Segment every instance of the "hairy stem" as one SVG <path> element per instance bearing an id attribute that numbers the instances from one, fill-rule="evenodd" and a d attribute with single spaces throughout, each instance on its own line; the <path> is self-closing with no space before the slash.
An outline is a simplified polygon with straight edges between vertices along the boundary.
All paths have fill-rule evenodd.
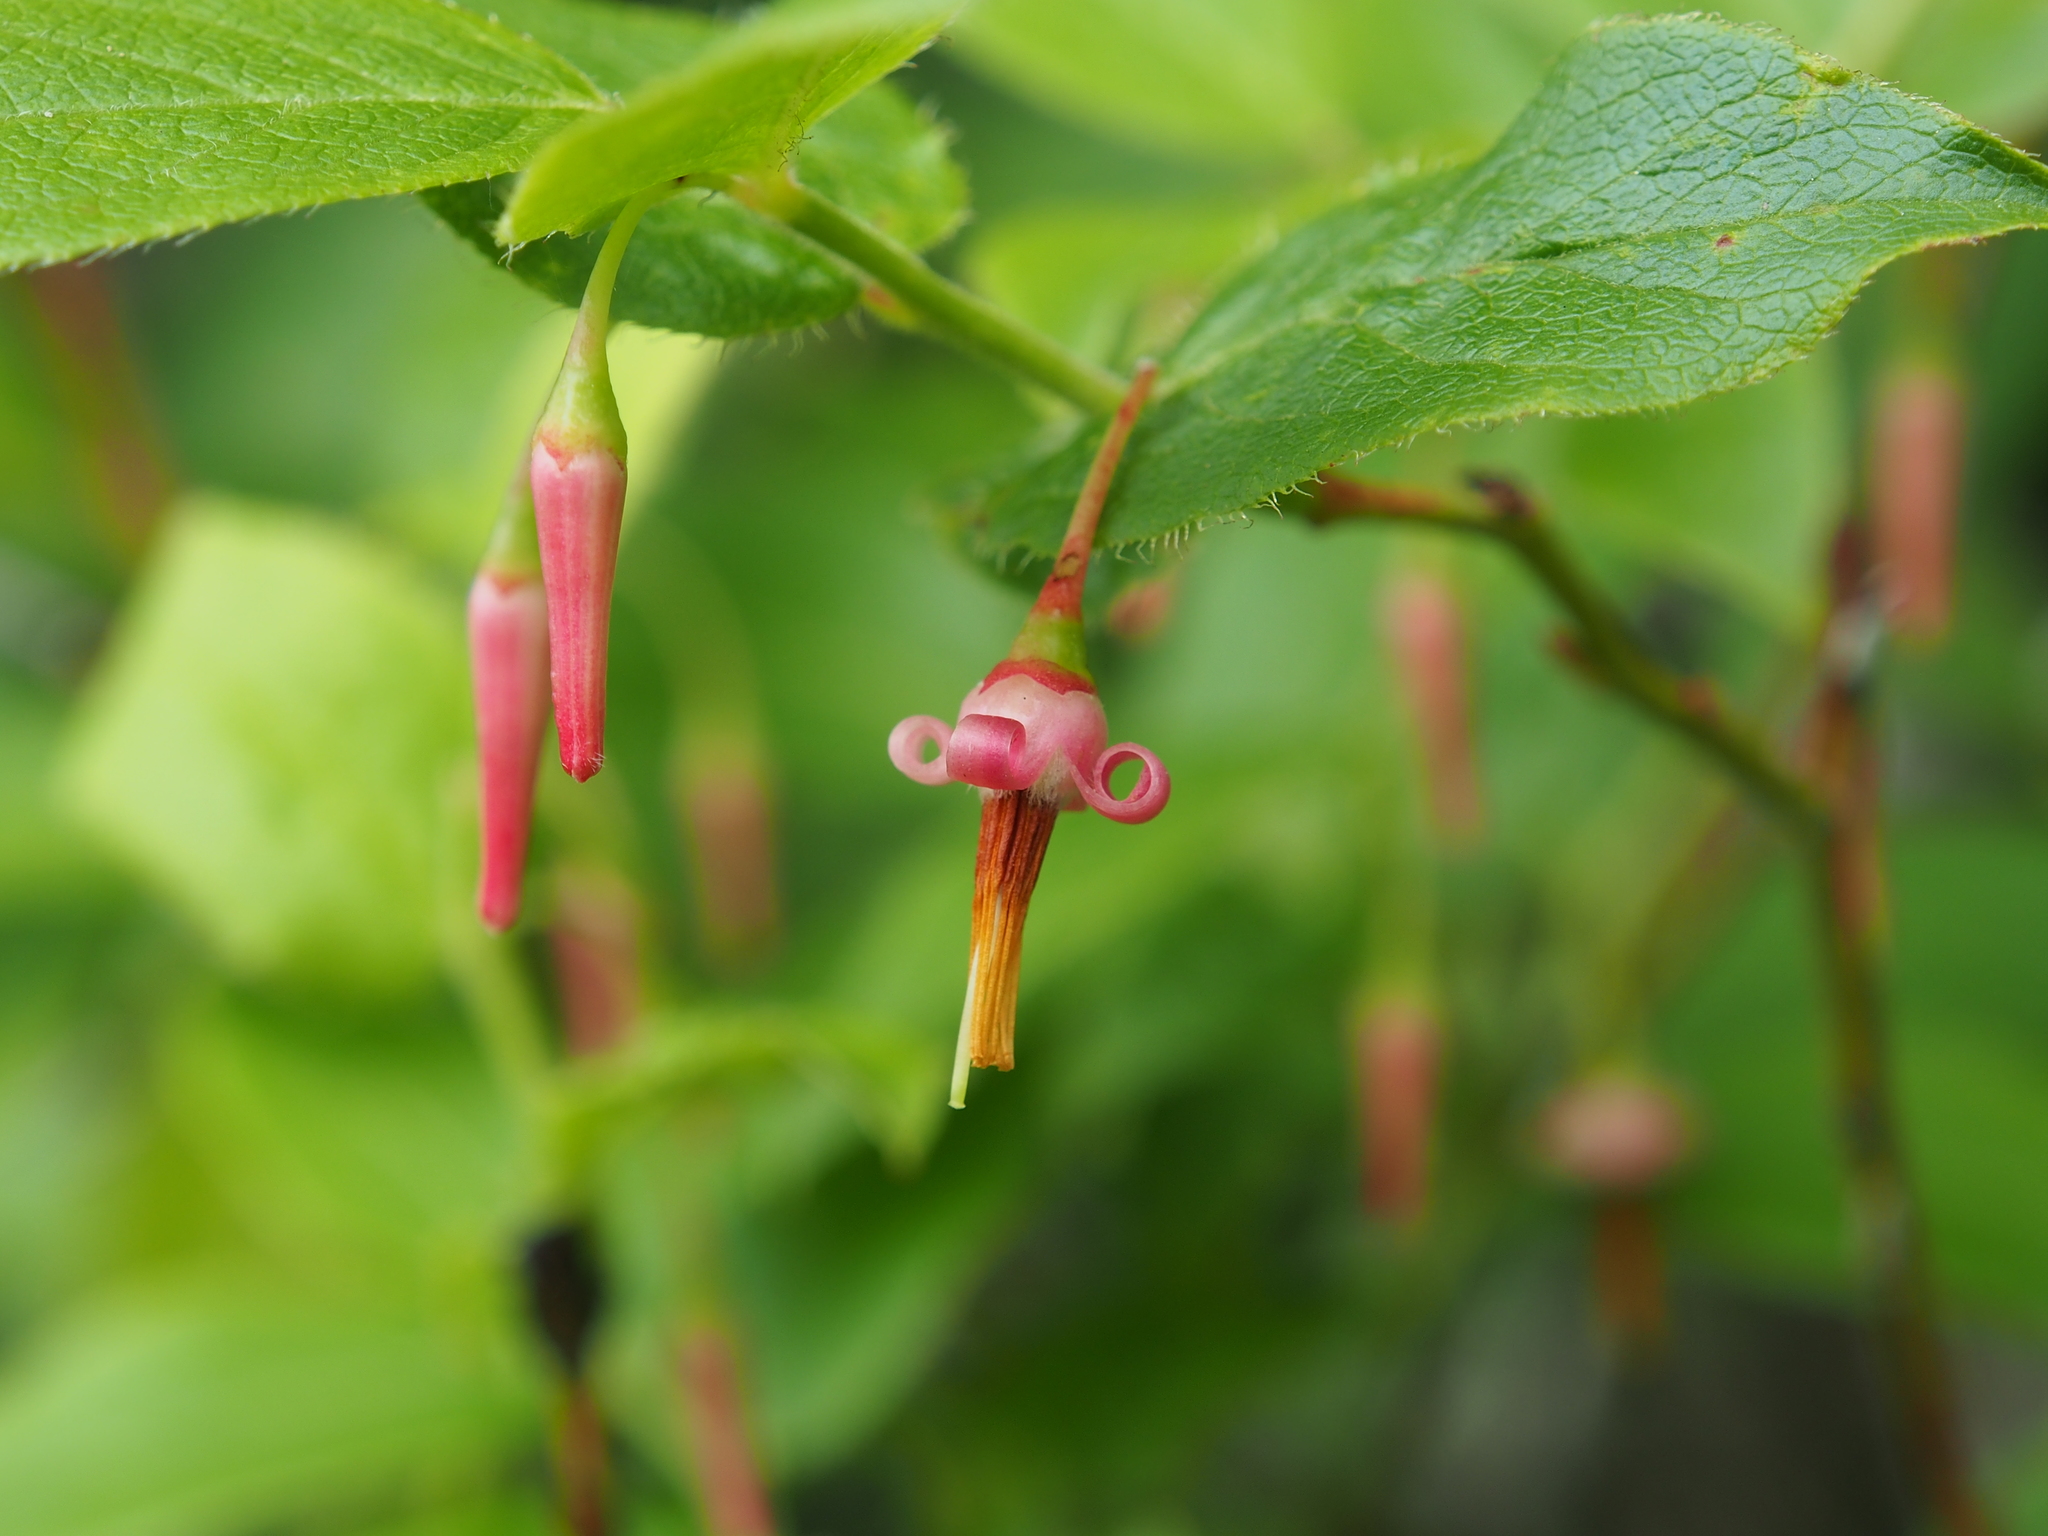
<path id="1" fill-rule="evenodd" d="M 1816 710 L 1816 772 L 1810 777 L 1785 765 L 1755 728 L 1730 716 L 1705 681 L 1676 675 L 1644 649 L 1612 602 L 1591 582 L 1521 493 L 1506 481 L 1476 476 L 1472 502 L 1407 487 L 1376 485 L 1330 477 L 1310 487 L 1314 522 L 1361 520 L 1424 526 L 1491 539 L 1514 553 L 1573 620 L 1564 656 L 1583 673 L 1711 758 L 1790 834 L 1814 887 L 1829 991 L 1838 1116 L 1858 1245 L 1880 1350 L 1920 1492 L 1948 1536 L 1987 1536 L 1994 1526 L 1971 1486 L 1937 1314 L 1924 1223 L 1906 1165 L 1891 1083 L 1880 983 L 1881 897 L 1877 876 L 1872 757 L 1862 709 L 1868 647 L 1829 643 Z M 1835 631 L 1854 627 L 1859 612 L 1838 600 Z"/>
<path id="2" fill-rule="evenodd" d="M 733 181 L 731 191 L 757 210 L 777 218 L 860 269 L 908 307 L 928 330 L 962 348 L 1012 371 L 1095 416 L 1115 412 L 1126 391 L 1125 382 L 1022 323 L 998 307 L 939 275 L 910 249 L 792 179 Z"/>

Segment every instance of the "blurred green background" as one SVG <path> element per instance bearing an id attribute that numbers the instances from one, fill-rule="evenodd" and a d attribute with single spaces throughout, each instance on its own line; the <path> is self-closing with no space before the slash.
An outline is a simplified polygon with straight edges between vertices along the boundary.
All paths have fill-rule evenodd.
<path id="1" fill-rule="evenodd" d="M 882 750 L 900 716 L 946 712 L 1009 641 L 1029 594 L 961 551 L 946 512 L 962 479 L 1036 439 L 1047 407 L 983 368 L 863 315 L 805 334 L 719 345 L 626 331 L 614 351 L 636 476 L 615 615 L 609 770 L 582 791 L 547 766 L 526 929 L 497 948 L 467 918 L 475 834 L 461 596 L 567 321 L 403 199 L 269 221 L 0 286 L 0 1038 L 0 1528 L 27 1536 L 429 1535 L 549 1530 L 550 1371 L 522 1310 L 517 1247 L 560 1203 L 548 1166 L 580 1170 L 609 1283 L 595 1363 L 624 1531 L 706 1529 L 676 1385 L 676 1342 L 699 1326 L 731 1339 L 781 1529 L 810 1536 L 1392 1532 L 1426 1536 L 1907 1530 L 1854 1303 L 1807 916 L 1790 869 L 1701 766 L 1556 666 L 1544 600 L 1493 551 L 1267 516 L 1099 573 L 1096 608 L 1136 581 L 1171 583 L 1157 633 L 1093 642 L 1115 738 L 1147 742 L 1174 771 L 1172 808 L 1144 828 L 1065 818 L 1030 917 L 1016 1073 L 977 1075 L 965 1113 L 940 1108 L 964 968 L 976 802 L 907 783 Z M 1714 670 L 1760 716 L 1789 724 L 1818 629 L 1827 539 L 1861 494 L 1871 398 L 1889 366 L 1932 345 L 1962 378 L 1971 418 L 1953 633 L 1886 656 L 1883 707 L 1900 1088 L 1957 1334 L 1974 1449 L 2016 1532 L 2048 1525 L 2048 434 L 2048 236 L 2021 236 L 1892 268 L 1817 356 L 1763 386 L 1674 414 L 1449 436 L 1367 462 L 1368 475 L 1437 482 L 1474 466 L 1519 474 L 1669 659 Z M 1550 0 L 1415 7 L 1336 0 L 986 0 L 896 84 L 953 128 L 975 213 L 935 259 L 1079 347 L 1116 364 L 1167 341 L 1222 273 L 1363 177 L 1485 144 L 1592 10 Z M 1548 1091 L 1617 1050 L 1669 1073 L 1697 1108 L 1702 1151 L 1657 1202 L 1673 1270 L 1673 1335 L 1649 1366 L 1614 1351 L 1591 1311 L 1584 1201 L 1534 1168 L 1528 1124 Z M 1769 18 L 2026 141 L 2048 121 L 2048 8 L 1936 0 L 1917 8 L 1811 0 Z M 1388 579 L 1419 568 L 1448 581 L 1467 609 L 1485 830 L 1466 846 L 1434 837 L 1377 615 Z M 1430 1214 L 1392 1231 L 1361 1210 L 1352 1036 L 1362 1005 L 1395 983 L 1431 994 L 1448 1035 Z M 549 1147 L 489 1047 L 530 1012 L 571 1029 L 578 958 L 597 954 L 643 1044 Z M 1695 855 L 1715 825 L 1736 850 L 1710 869 Z"/>

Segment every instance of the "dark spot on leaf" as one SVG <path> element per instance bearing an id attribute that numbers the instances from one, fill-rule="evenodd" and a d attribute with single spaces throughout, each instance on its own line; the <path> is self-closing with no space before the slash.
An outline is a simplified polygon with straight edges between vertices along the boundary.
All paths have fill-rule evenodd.
<path id="1" fill-rule="evenodd" d="M 1716 239 L 1714 243 L 1716 249 L 1725 249 L 1731 247 L 1736 243 L 1735 236 L 1731 234 L 1724 234 Z"/>

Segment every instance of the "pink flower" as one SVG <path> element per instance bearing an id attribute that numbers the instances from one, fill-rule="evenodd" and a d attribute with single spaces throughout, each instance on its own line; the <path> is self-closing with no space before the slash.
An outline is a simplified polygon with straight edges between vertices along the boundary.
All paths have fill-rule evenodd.
<path id="1" fill-rule="evenodd" d="M 480 919 L 495 932 L 509 929 L 518 917 L 540 749 L 548 702 L 548 624 L 544 597 L 536 577 L 498 574 L 487 568 L 475 577 L 468 599 L 468 626 L 478 747 L 482 855 L 477 898 Z"/>
<path id="2" fill-rule="evenodd" d="M 1409 1003 L 1385 1000 L 1369 1010 L 1356 1036 L 1363 1157 L 1364 1204 L 1369 1215 L 1400 1225 L 1412 1225 L 1423 1215 L 1429 1196 L 1430 1160 L 1442 1035 L 1429 1011 Z"/>
<path id="3" fill-rule="evenodd" d="M 557 445 L 545 426 L 535 437 L 531 457 L 531 481 L 552 640 L 552 681 L 562 766 L 577 781 L 587 781 L 603 763 L 609 616 L 626 486 L 624 457 L 603 443 Z"/>
<path id="4" fill-rule="evenodd" d="M 1052 570 L 1009 656 L 968 693 L 952 726 L 933 716 L 912 716 L 899 723 L 889 736 L 889 758 L 905 775 L 922 784 L 962 783 L 982 791 L 983 819 L 976 866 L 969 973 L 950 1102 L 961 1107 L 970 1066 L 1013 1067 L 1015 1011 L 1023 922 L 1059 811 L 1089 807 L 1121 823 L 1146 822 L 1164 808 L 1171 791 L 1170 777 L 1153 752 L 1130 742 L 1109 747 L 1106 716 L 1087 668 L 1081 603 L 1095 532 L 1118 459 L 1157 372 L 1150 363 L 1141 366 L 1101 445 Z M 1136 780 L 1122 797 L 1109 787 L 1112 771 L 1130 761 L 1140 765 Z"/>
<path id="5" fill-rule="evenodd" d="M 1944 369 L 1923 366 L 1893 376 L 1879 396 L 1872 424 L 1869 481 L 1878 570 L 1891 625 L 1900 635 L 1931 642 L 1943 636 L 1950 622 L 1953 546 L 1962 479 L 1967 423 L 1964 397 L 1955 375 Z"/>
<path id="6" fill-rule="evenodd" d="M 1695 1141 L 1692 1117 L 1677 1092 L 1656 1078 L 1632 1069 L 1610 1068 L 1586 1075 L 1558 1091 L 1543 1109 L 1536 1126 L 1537 1150 L 1543 1161 L 1558 1175 L 1597 1192 L 1636 1193 L 1655 1185 L 1686 1159 Z"/>
<path id="7" fill-rule="evenodd" d="M 1473 752 L 1464 620 L 1455 593 L 1440 577 L 1411 571 L 1394 580 L 1385 594 L 1382 616 L 1385 636 L 1422 752 L 1431 817 L 1440 833 L 1453 842 L 1468 842 L 1478 834 L 1483 820 L 1483 805 Z"/>

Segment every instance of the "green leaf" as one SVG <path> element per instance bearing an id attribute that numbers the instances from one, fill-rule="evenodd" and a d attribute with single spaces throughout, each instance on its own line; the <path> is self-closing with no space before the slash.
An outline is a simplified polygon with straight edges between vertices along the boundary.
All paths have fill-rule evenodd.
<path id="1" fill-rule="evenodd" d="M 458 607 L 386 550 L 340 526 L 212 498 L 197 498 L 177 513 L 110 654 L 95 677 L 61 769 L 65 798 L 93 831 L 190 918 L 234 967 L 250 975 L 283 972 L 354 987 L 399 986 L 421 979 L 434 962 L 435 851 L 441 793 L 466 748 L 467 693 Z"/>
<path id="2" fill-rule="evenodd" d="M 1158 399 L 1135 434 L 1104 519 L 1105 542 L 1122 546 L 1169 538 L 1242 512 L 1324 468 L 1436 429 L 1543 414 L 1592 415 L 1672 405 L 1760 380 L 1819 344 L 1873 270 L 1914 249 L 2048 222 L 2048 171 L 1950 112 L 1806 54 L 1778 35 L 1698 17 L 1615 21 L 1585 35 L 1494 149 L 1470 166 L 1425 175 L 1380 191 L 1306 226 L 1225 289 L 1169 357 Z M 1054 551 L 1098 434 L 1092 428 L 982 506 L 978 536 L 989 550 Z"/>
<path id="3" fill-rule="evenodd" d="M 0 0 L 0 77 L 10 108 L 0 127 L 0 268 L 43 263 L 295 208 L 473 179 L 516 169 L 558 130 L 605 104 L 605 96 L 561 58 L 483 19 L 433 0 L 71 0 Z"/>
<path id="4" fill-rule="evenodd" d="M 862 285 L 845 265 L 780 224 L 720 195 L 688 192 L 649 211 L 626 252 L 612 310 L 623 321 L 700 335 L 737 336 L 814 326 L 844 313 L 858 302 Z M 948 235 L 965 215 L 966 189 L 943 130 L 887 85 L 863 92 L 818 127 L 799 153 L 799 174 L 808 184 L 919 250 Z M 577 305 L 602 243 L 602 234 L 550 236 L 505 253 L 494 238 L 508 193 L 495 183 L 477 182 L 422 192 L 422 200 L 483 254 L 560 304 Z"/>
<path id="5" fill-rule="evenodd" d="M 687 12 L 602 0 L 460 0 L 465 7 L 527 37 L 569 60 L 606 91 L 620 95 L 662 74 L 682 69 L 719 36 L 719 26 L 709 18 Z"/>
<path id="6" fill-rule="evenodd" d="M 168 1288 L 80 1312 L 58 1331 L 21 1351 L 0 1386 L 0 1485 L 6 1486 L 10 1526 L 44 1536 L 208 1536 L 221 1531 L 275 1528 L 293 1518 L 319 1516 L 417 1483 L 470 1473 L 534 1432 L 535 1411 L 493 1354 L 405 1313 L 285 1298 L 262 1288 L 217 1286 Z"/>
<path id="7" fill-rule="evenodd" d="M 1091 203 L 1035 205 L 979 231 L 967 258 L 974 287 L 1022 319 L 1096 362 L 1119 363 L 1170 344 L 1212 290 L 1219 274 L 1277 238 L 1277 218 L 1268 210 L 1217 200 L 1138 205 Z"/>
<path id="8" fill-rule="evenodd" d="M 1315 76 L 1313 39 L 1321 32 L 1311 6 L 1267 0 L 981 0 L 962 21 L 959 40 L 966 55 L 1010 88 L 1061 113 L 1154 146 L 1239 161 L 1300 153 L 1346 134 L 1343 114 Z"/>
<path id="9" fill-rule="evenodd" d="M 503 244 L 518 244 L 560 231 L 586 231 L 616 204 L 657 183 L 685 176 L 751 173 L 786 163 L 809 128 L 872 82 L 899 66 L 934 37 L 954 8 L 896 1 L 818 13 L 769 14 L 733 30 L 682 70 L 651 81 L 632 94 L 622 109 L 575 124 L 546 144 L 522 178 L 498 232 Z"/>

